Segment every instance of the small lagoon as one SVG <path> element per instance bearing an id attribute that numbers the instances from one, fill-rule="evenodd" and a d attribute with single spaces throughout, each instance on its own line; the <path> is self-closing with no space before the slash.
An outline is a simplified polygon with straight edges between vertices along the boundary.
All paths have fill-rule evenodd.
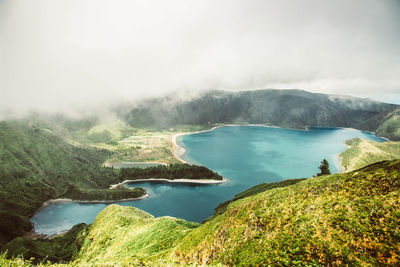
<path id="1" fill-rule="evenodd" d="M 362 138 L 381 142 L 385 141 L 371 133 L 352 129 L 334 128 L 312 128 L 308 130 L 297 130 L 257 126 L 224 126 L 213 130 L 179 137 L 178 143 L 186 149 L 186 153 L 182 157 L 185 161 L 203 165 L 219 173 L 229 180 L 225 184 L 213 185 L 174 184 L 162 182 L 144 182 L 126 185 L 132 187 L 145 187 L 151 197 L 146 199 L 117 203 L 123 206 L 134 206 L 148 212 L 156 217 L 163 216 L 170 216 L 183 218 L 190 221 L 200 222 L 212 215 L 215 207 L 222 202 L 232 198 L 236 194 L 245 190 L 252 186 L 265 182 L 275 182 L 290 178 L 310 177 L 316 174 L 321 160 L 325 158 L 329 161 L 332 172 L 339 172 L 338 159 L 338 154 L 345 150 L 344 141 L 353 138 Z M 66 202 L 53 204 L 40 210 L 31 220 L 35 225 L 36 232 L 50 235 L 70 228 L 74 225 L 81 222 L 92 223 L 99 212 L 109 204 L 96 204 Z"/>

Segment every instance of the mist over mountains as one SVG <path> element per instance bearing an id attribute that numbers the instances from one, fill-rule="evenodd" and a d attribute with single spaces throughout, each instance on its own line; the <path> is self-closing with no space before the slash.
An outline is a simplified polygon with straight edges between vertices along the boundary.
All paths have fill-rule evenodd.
<path id="1" fill-rule="evenodd" d="M 83 109 L 54 112 L 34 112 L 13 116 L 3 116 L 3 119 L 27 118 L 33 121 L 46 121 L 52 123 L 54 130 L 61 126 L 60 133 L 66 129 L 74 131 L 81 129 L 88 130 L 95 125 L 101 123 L 109 123 L 120 120 L 132 127 L 139 128 L 168 129 L 180 125 L 196 125 L 209 126 L 217 124 L 262 124 L 281 127 L 302 129 L 315 126 L 336 127 L 347 127 L 376 132 L 381 136 L 396 140 L 400 139 L 400 133 L 397 132 L 400 127 L 398 116 L 400 105 L 390 104 L 369 99 L 349 96 L 314 93 L 302 90 L 265 89 L 261 90 L 236 91 L 212 90 L 189 92 L 179 92 L 157 97 L 136 99 L 135 101 L 115 102 L 104 105 L 93 105 Z"/>
<path id="2" fill-rule="evenodd" d="M 348 127 L 359 128 L 362 124 L 364 129 L 373 131 L 377 125 L 365 125 L 365 121 L 384 112 L 389 112 L 399 107 L 398 105 L 384 103 L 368 99 L 347 96 L 312 93 L 301 90 L 288 90 L 266 89 L 267 90 L 245 91 L 235 92 L 216 90 L 207 91 L 188 100 L 174 101 L 174 95 L 162 98 L 152 98 L 137 104 L 129 111 L 117 111 L 118 115 L 132 126 L 141 127 L 169 127 L 181 124 L 192 124 L 199 125 L 222 123 L 254 124 L 258 123 L 291 128 L 302 128 L 312 126 Z"/>

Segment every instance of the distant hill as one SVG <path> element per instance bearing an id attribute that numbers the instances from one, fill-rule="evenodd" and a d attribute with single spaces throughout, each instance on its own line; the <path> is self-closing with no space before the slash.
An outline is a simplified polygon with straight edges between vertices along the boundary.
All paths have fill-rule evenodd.
<path id="1" fill-rule="evenodd" d="M 244 91 L 236 92 L 215 90 L 209 91 L 187 100 L 172 96 L 149 99 L 138 104 L 128 112 L 120 112 L 120 116 L 124 118 L 126 122 L 135 127 L 167 127 L 180 124 L 201 125 L 220 123 L 260 123 L 293 128 L 302 128 L 310 126 L 356 127 L 375 116 L 392 110 L 399 106 L 366 99 L 346 96 L 321 94 L 298 90 L 280 90 L 271 89 L 267 90 Z M 374 127 L 367 127 L 368 131 Z"/>
<path id="2" fill-rule="evenodd" d="M 133 131 L 129 126 L 125 125 L 126 124 L 119 120 L 112 123 L 104 124 L 100 124 L 93 127 L 88 131 L 88 139 L 94 142 L 102 142 L 106 143 L 111 142 L 116 142 L 126 137 L 133 135 Z"/>
<path id="3" fill-rule="evenodd" d="M 192 223 L 179 219 L 168 217 L 155 218 L 149 214 L 133 207 L 109 206 L 98 215 L 93 225 L 80 232 L 76 241 L 79 245 L 69 265 L 73 266 L 102 265 L 141 265 L 158 266 L 177 264 L 194 264 L 260 266 L 270 265 L 285 266 L 317 266 L 338 265 L 363 266 L 398 265 L 400 256 L 398 245 L 400 241 L 399 232 L 400 210 L 400 160 L 377 163 L 353 172 L 285 182 L 277 183 L 271 186 L 264 184 L 248 190 L 234 200 L 229 202 L 212 218 L 203 224 Z M 22 251 L 21 246 L 25 243 L 31 244 L 26 253 L 38 253 L 39 247 L 44 249 L 50 246 L 50 241 L 27 242 L 21 239 L 16 242 L 10 243 L 9 247 L 17 251 Z M 72 251 L 77 247 L 71 247 L 68 251 Z M 8 262 L 0 257 L 0 262 Z M 66 246 L 56 245 L 62 249 Z"/>
<path id="4" fill-rule="evenodd" d="M 382 136 L 394 141 L 400 141 L 400 108 L 388 110 L 376 115 L 372 117 L 366 121 L 360 124 L 359 128 L 374 131 L 377 135 Z"/>

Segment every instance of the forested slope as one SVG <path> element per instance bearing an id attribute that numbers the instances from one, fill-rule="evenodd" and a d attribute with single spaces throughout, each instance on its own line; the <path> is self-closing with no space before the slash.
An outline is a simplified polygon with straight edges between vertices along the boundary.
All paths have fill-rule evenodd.
<path id="1" fill-rule="evenodd" d="M 271 89 L 267 90 L 260 90 L 235 92 L 215 90 L 205 92 L 195 97 L 176 101 L 174 96 L 149 99 L 138 104 L 129 111 L 119 110 L 119 116 L 123 118 L 131 125 L 138 127 L 168 127 L 181 124 L 198 125 L 203 125 L 219 123 L 263 123 L 292 128 L 303 128 L 307 126 L 323 126 L 350 127 L 355 128 L 363 122 L 383 112 L 392 110 L 398 106 L 361 98 L 312 93 L 300 90 L 283 90 Z"/>
<path id="2" fill-rule="evenodd" d="M 29 231 L 32 227 L 27 218 L 47 200 L 59 197 L 69 197 L 68 192 L 72 190 L 79 191 L 86 193 L 87 189 L 106 188 L 112 182 L 118 182 L 118 177 L 113 170 L 100 167 L 108 152 L 94 149 L 80 148 L 69 144 L 48 129 L 31 124 L 27 121 L 2 121 L 0 127 L 0 247 L 16 236 L 22 235 L 24 231 Z M 113 192 L 115 198 L 130 196 L 141 196 L 144 191 L 137 191 L 120 189 Z"/>

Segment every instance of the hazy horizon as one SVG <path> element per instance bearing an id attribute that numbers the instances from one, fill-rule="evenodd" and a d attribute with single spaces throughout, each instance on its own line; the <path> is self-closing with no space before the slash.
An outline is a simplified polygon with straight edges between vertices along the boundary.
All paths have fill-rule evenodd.
<path id="1" fill-rule="evenodd" d="M 209 89 L 231 90 L 276 89 L 298 89 L 319 93 L 337 94 L 368 98 L 389 103 L 400 103 L 400 1 L 353 0 L 325 1 L 309 0 L 298 2 L 252 0 L 191 1 L 175 0 L 171 1 L 83 0 L 0 0 L 0 82 L 1 94 L 0 105 L 2 110 L 29 110 L 34 109 L 55 111 L 69 108 L 96 105 L 118 101 L 133 101 L 140 98 L 164 95 L 182 90 L 196 92 Z"/>

